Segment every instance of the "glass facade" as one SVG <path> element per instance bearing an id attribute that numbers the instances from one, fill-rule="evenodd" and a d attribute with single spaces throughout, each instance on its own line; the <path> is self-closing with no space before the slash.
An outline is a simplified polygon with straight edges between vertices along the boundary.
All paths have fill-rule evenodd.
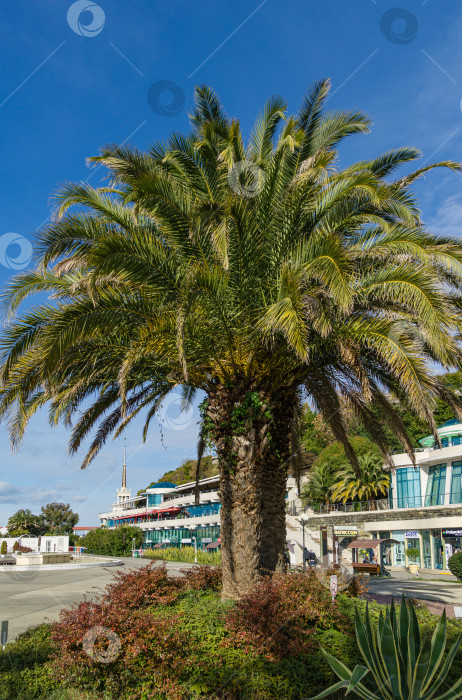
<path id="1" fill-rule="evenodd" d="M 162 502 L 162 495 L 160 494 L 147 494 L 147 506 L 150 507 L 160 505 Z"/>
<path id="2" fill-rule="evenodd" d="M 199 527 L 197 529 L 181 528 L 174 528 L 161 530 L 147 531 L 146 536 L 145 543 L 147 547 L 154 544 L 165 543 L 169 543 L 173 545 L 182 545 L 181 540 L 196 537 L 198 546 L 202 546 L 202 540 L 207 539 L 210 541 L 216 541 L 220 535 L 220 526 Z"/>
<path id="3" fill-rule="evenodd" d="M 397 494 L 398 508 L 410 508 L 421 507 L 422 503 L 420 481 L 420 470 L 412 468 L 407 468 L 397 469 L 396 473 L 397 487 Z"/>
<path id="4" fill-rule="evenodd" d="M 444 499 L 446 479 L 446 464 L 432 465 L 429 471 L 425 501 L 425 506 L 429 506 L 444 505 Z"/>
<path id="5" fill-rule="evenodd" d="M 450 503 L 453 504 L 458 503 L 462 503 L 462 461 L 452 462 L 452 473 L 451 486 Z"/>
<path id="6" fill-rule="evenodd" d="M 432 568 L 432 564 L 431 541 L 431 535 L 430 530 L 423 530 L 421 534 L 422 534 L 423 556 L 423 568 Z"/>
<path id="7" fill-rule="evenodd" d="M 443 542 L 441 534 L 441 530 L 433 530 L 433 548 L 434 568 L 439 570 L 443 569 Z"/>
<path id="8" fill-rule="evenodd" d="M 399 542 L 397 544 L 393 544 L 394 565 L 400 567 L 406 566 L 405 555 L 405 531 L 393 531 L 392 534 L 393 539 L 397 540 Z"/>

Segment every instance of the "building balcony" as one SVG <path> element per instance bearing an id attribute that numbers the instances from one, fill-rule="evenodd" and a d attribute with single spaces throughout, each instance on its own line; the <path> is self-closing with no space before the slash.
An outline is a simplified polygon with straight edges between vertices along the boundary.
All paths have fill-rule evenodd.
<path id="1" fill-rule="evenodd" d="M 299 506 L 294 502 L 288 503 L 286 508 L 288 515 L 296 516 L 304 512 L 310 515 L 319 515 L 353 513 L 387 511 L 399 511 L 416 509 L 416 508 L 428 510 L 444 507 L 452 506 L 461 508 L 462 504 L 462 497 L 460 493 L 449 492 L 444 494 L 420 496 L 406 496 L 395 498 L 385 498 L 366 501 L 359 501 L 343 503 L 323 504 L 309 504 L 305 507 Z"/>

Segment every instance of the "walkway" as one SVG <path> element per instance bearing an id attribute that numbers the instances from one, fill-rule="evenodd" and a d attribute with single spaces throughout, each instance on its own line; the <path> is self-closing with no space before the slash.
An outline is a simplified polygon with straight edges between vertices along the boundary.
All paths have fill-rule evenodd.
<path id="1" fill-rule="evenodd" d="M 390 603 L 392 599 L 399 600 L 403 593 L 410 598 L 417 600 L 435 614 L 441 614 L 445 608 L 448 617 L 462 617 L 462 584 L 454 581 L 434 580 L 399 579 L 371 578 L 367 582 L 369 590 L 366 597 L 383 604 Z"/>

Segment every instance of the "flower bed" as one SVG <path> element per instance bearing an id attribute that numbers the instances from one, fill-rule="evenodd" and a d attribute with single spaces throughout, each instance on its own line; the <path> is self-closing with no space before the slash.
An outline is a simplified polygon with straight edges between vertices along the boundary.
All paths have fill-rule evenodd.
<path id="1" fill-rule="evenodd" d="M 86 600 L 63 611 L 58 622 L 42 626 L 22 635 L 0 655 L 0 686 L 2 699 L 45 698 L 56 700 L 146 700 L 190 700 L 205 698 L 232 700 L 294 699 L 312 696 L 336 680 L 320 650 L 321 646 L 352 668 L 360 659 L 353 630 L 354 607 L 364 608 L 364 603 L 347 592 L 340 593 L 333 605 L 329 593 L 312 572 L 269 577 L 256 587 L 252 593 L 235 603 L 220 599 L 221 573 L 220 568 L 202 566 L 186 570 L 183 578 L 169 578 L 164 567 L 145 567 L 127 572 L 115 571 L 113 582 L 97 600 Z M 419 618 L 428 631 L 434 628 L 437 618 L 419 609 Z M 460 652 L 451 673 L 457 677 L 462 672 L 462 658 Z M 370 606 L 375 623 L 381 606 L 373 602 Z"/>

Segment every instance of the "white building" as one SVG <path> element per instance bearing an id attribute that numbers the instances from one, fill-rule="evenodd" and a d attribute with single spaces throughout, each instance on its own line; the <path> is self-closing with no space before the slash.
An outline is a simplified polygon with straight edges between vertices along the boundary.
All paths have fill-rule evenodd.
<path id="1" fill-rule="evenodd" d="M 192 544 L 194 537 L 198 547 L 212 549 L 220 546 L 220 515 L 221 505 L 218 493 L 219 485 L 219 476 L 215 476 L 199 480 L 199 505 L 195 505 L 195 482 L 178 485 L 168 482 L 156 483 L 134 498 L 120 499 L 121 490 L 117 490 L 117 498 L 110 510 L 99 514 L 101 526 L 112 528 L 125 524 L 138 526 L 144 533 L 144 548 L 159 547 L 167 544 L 179 546 Z M 302 559 L 302 529 L 299 520 L 287 512 L 287 540 L 291 547 L 294 561 L 300 563 Z M 289 478 L 287 484 L 287 500 L 293 500 L 297 491 L 295 479 Z M 308 548 L 319 549 L 316 538 L 312 541 L 307 530 L 305 543 Z M 124 466 L 123 485 L 126 490 L 126 471 Z"/>
<path id="2" fill-rule="evenodd" d="M 421 440 L 421 447 L 415 452 L 416 468 L 406 453 L 393 455 L 394 468 L 390 469 L 391 486 L 388 498 L 364 503 L 334 504 L 327 509 L 322 507 L 306 509 L 309 516 L 308 525 L 312 535 L 327 529 L 331 548 L 333 534 L 343 538 L 343 545 L 358 537 L 392 538 L 398 541 L 383 552 L 387 566 L 399 568 L 407 566 L 411 562 L 407 553 L 410 548 L 418 550 L 417 562 L 423 570 L 448 571 L 447 561 L 451 555 L 462 548 L 462 424 L 456 420 L 451 420 L 439 427 L 438 432 L 441 446 L 431 435 Z"/>

